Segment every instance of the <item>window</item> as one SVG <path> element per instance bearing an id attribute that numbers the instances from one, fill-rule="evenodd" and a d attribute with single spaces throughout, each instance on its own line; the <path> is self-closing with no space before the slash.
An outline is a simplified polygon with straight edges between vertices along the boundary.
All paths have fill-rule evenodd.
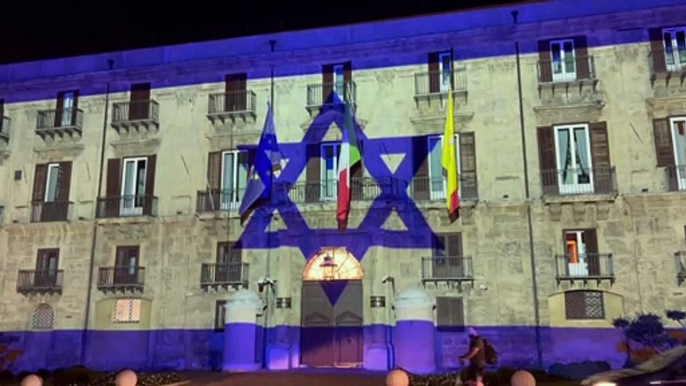
<path id="1" fill-rule="evenodd" d="M 345 85 L 344 64 L 333 65 L 334 88 L 334 92 L 335 91 L 339 98 L 343 99 L 345 94 Z"/>
<path id="2" fill-rule="evenodd" d="M 436 297 L 437 321 L 437 327 L 439 331 L 463 331 L 465 326 L 463 299 L 460 297 Z"/>
<path id="3" fill-rule="evenodd" d="M 112 319 L 113 323 L 140 323 L 142 302 L 141 299 L 128 298 L 124 299 L 116 299 L 115 306 Z"/>
<path id="4" fill-rule="evenodd" d="M 120 212 L 124 215 L 142 215 L 146 199 L 147 166 L 148 160 L 145 156 L 141 158 L 132 158 L 124 159 L 124 168 L 122 176 L 121 198 L 121 207 Z"/>
<path id="5" fill-rule="evenodd" d="M 32 316 L 32 320 L 31 327 L 32 330 L 52 330 L 54 325 L 54 312 L 51 306 L 47 304 L 43 303 L 38 306 L 35 310 Z"/>
<path id="6" fill-rule="evenodd" d="M 452 80 L 452 56 L 451 52 L 444 52 L 439 54 L 439 61 L 440 83 L 440 91 L 443 93 L 449 92 L 451 88 Z"/>
<path id="7" fill-rule="evenodd" d="M 223 243 L 218 243 L 216 260 L 215 281 L 217 283 L 234 283 L 242 281 L 242 250 L 240 242 L 221 242 Z"/>
<path id="8" fill-rule="evenodd" d="M 225 327 L 225 320 L 226 304 L 226 300 L 217 300 L 215 308 L 215 322 L 214 327 L 216 331 L 224 331 Z"/>
<path id="9" fill-rule="evenodd" d="M 57 118 L 56 127 L 68 127 L 76 125 L 76 113 L 76 101 L 77 97 L 76 92 L 72 91 L 68 92 L 63 92 L 58 95 Z"/>
<path id="10" fill-rule="evenodd" d="M 587 229 L 583 230 L 564 230 L 565 254 L 565 261 L 566 267 L 563 267 L 566 277 L 600 277 L 602 273 L 601 266 L 600 257 L 598 253 L 597 233 L 595 229 Z"/>
<path id="11" fill-rule="evenodd" d="M 127 285 L 139 284 L 139 274 L 139 246 L 122 246 L 117 247 L 114 271 L 113 284 Z"/>
<path id="12" fill-rule="evenodd" d="M 671 118 L 670 123 L 673 147 L 677 182 L 678 186 L 678 190 L 686 190 L 686 135 L 685 131 L 686 127 L 686 118 L 681 117 L 679 118 Z"/>
<path id="13" fill-rule="evenodd" d="M 686 190 L 686 117 L 670 117 L 672 118 L 653 119 L 654 138 L 657 166 L 666 168 L 667 182 L 669 191 Z"/>
<path id="14" fill-rule="evenodd" d="M 567 320 L 594 320 L 605 319 L 604 305 L 603 298 L 603 293 L 599 291 L 571 291 L 565 293 L 565 311 Z"/>
<path id="15" fill-rule="evenodd" d="M 578 193 L 589 193 L 593 192 L 590 145 L 590 139 L 587 125 L 579 125 L 577 126 L 561 126 L 555 127 L 555 145 L 557 156 L 558 182 L 561 194 Z"/>
<path id="16" fill-rule="evenodd" d="M 429 187 L 431 200 L 439 200 L 446 199 L 446 195 L 447 183 L 442 164 L 442 149 L 443 145 L 442 141 L 443 135 L 433 136 L 428 138 L 429 166 Z M 461 170 L 460 165 L 460 146 L 455 146 L 458 172 Z M 455 143 L 460 144 L 458 134 L 455 134 Z M 458 193 L 461 197 L 461 184 L 458 183 Z"/>
<path id="17" fill-rule="evenodd" d="M 224 112 L 239 112 L 246 111 L 248 107 L 247 102 L 247 73 L 239 73 L 237 74 L 232 74 L 226 75 L 225 82 L 225 87 Z"/>
<path id="18" fill-rule="evenodd" d="M 234 150 L 230 151 L 226 151 L 222 153 L 221 190 L 221 210 L 238 210 L 239 206 L 247 185 L 249 172 L 248 152 L 244 150 Z"/>
<path id="19" fill-rule="evenodd" d="M 34 286 L 37 288 L 55 288 L 58 284 L 59 249 L 40 249 L 37 254 L 35 275 L 34 280 Z"/>
<path id="20" fill-rule="evenodd" d="M 337 199 L 338 164 L 338 157 L 340 150 L 340 144 L 336 143 L 337 144 L 321 144 L 321 184 L 320 197 L 322 201 L 332 201 Z"/>
<path id="21" fill-rule="evenodd" d="M 70 162 L 63 162 L 59 163 L 41 164 L 36 165 L 33 191 L 31 221 L 35 222 L 42 221 L 62 221 L 67 220 L 68 213 L 72 163 Z"/>
<path id="22" fill-rule="evenodd" d="M 574 45 L 574 41 L 571 39 L 565 39 L 563 40 L 555 40 L 550 42 L 550 49 L 553 81 L 567 81 L 576 79 L 576 66 Z"/>
<path id="23" fill-rule="evenodd" d="M 471 274 L 468 260 L 464 258 L 463 254 L 462 237 L 461 233 L 451 233 L 449 234 L 442 234 L 436 235 L 433 246 L 432 273 L 432 278 L 451 278 L 455 279 L 464 278 Z"/>
<path id="24" fill-rule="evenodd" d="M 667 70 L 672 71 L 680 71 L 686 64 L 686 28 L 683 27 L 679 28 L 663 29 L 663 40 L 665 51 L 665 57 Z"/>
<path id="25" fill-rule="evenodd" d="M 44 202 L 52 202 L 56 200 L 57 192 L 57 183 L 59 176 L 59 164 L 48 164 L 47 167 L 46 190 L 45 193 Z"/>

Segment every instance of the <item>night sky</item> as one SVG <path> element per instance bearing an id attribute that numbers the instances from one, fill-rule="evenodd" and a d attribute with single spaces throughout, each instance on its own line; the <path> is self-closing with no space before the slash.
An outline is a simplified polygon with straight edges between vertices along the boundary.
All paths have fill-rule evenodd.
<path id="1" fill-rule="evenodd" d="M 338 25 L 511 3 L 521 3 L 526 1 L 498 0 L 361 0 L 353 1 L 273 0 L 269 1 L 247 0 L 174 1 L 160 2 L 139 0 L 93 1 L 83 4 L 77 1 L 62 1 L 58 2 L 14 0 L 8 3 L 0 21 L 0 64 L 184 43 Z"/>

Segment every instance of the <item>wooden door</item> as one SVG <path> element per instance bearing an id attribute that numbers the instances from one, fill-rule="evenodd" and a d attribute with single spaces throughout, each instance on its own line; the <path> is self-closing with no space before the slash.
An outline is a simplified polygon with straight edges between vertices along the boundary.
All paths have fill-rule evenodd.
<path id="1" fill-rule="evenodd" d="M 334 340 L 334 329 L 333 308 L 327 296 L 319 282 L 304 282 L 302 287 L 301 332 L 301 364 L 312 367 L 332 367 L 335 363 Z"/>
<path id="2" fill-rule="evenodd" d="M 39 288 L 52 287 L 56 286 L 57 282 L 57 277 L 59 258 L 59 249 L 45 249 L 43 250 L 39 250 L 36 262 L 36 268 L 34 281 L 34 285 Z"/>
<path id="3" fill-rule="evenodd" d="M 361 281 L 348 281 L 345 288 L 336 302 L 334 306 L 335 328 L 335 365 L 338 367 L 356 367 L 363 363 L 363 347 L 364 343 L 363 322 L 363 287 Z"/>
<path id="4" fill-rule="evenodd" d="M 118 247 L 116 256 L 114 273 L 113 274 L 113 284 L 128 285 L 138 284 L 139 251 L 138 247 L 133 246 L 131 247 Z"/>
<path id="5" fill-rule="evenodd" d="M 151 83 L 141 83 L 131 85 L 129 109 L 129 120 L 132 121 L 150 119 Z"/>

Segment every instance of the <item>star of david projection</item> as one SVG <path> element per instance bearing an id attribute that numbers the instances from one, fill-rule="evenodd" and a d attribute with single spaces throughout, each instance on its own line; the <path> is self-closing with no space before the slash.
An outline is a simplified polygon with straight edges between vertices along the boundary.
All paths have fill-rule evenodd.
<path id="1" fill-rule="evenodd" d="M 243 249 L 276 249 L 281 246 L 297 247 L 307 260 L 326 247 L 345 247 L 358 261 L 362 260 L 370 247 L 375 246 L 403 249 L 428 249 L 435 245 L 436 236 L 413 200 L 406 191 L 422 162 L 427 158 L 427 153 L 420 155 L 421 159 L 416 159 L 412 151 L 413 137 L 368 139 L 360 129 L 358 121 L 354 121 L 362 149 L 363 164 L 368 173 L 379 185 L 381 192 L 371 203 L 368 211 L 357 228 L 349 228 L 341 234 L 336 228 L 326 229 L 314 229 L 309 227 L 298 207 L 289 197 L 284 187 L 293 186 L 306 168 L 309 158 L 306 145 L 320 144 L 332 124 L 343 130 L 344 110 L 334 102 L 324 106 L 313 120 L 300 143 L 280 144 L 281 150 L 288 162 L 278 176 L 274 176 L 275 196 L 270 205 L 263 206 L 256 210 L 246 224 L 240 239 Z M 323 287 L 333 306 L 345 288 L 345 280 L 337 284 L 326 283 Z M 406 230 L 387 230 L 382 226 L 395 211 L 405 226 Z M 382 156 L 406 153 L 395 171 L 390 170 Z M 287 229 L 269 231 L 269 225 L 277 211 Z M 335 209 L 330 214 L 335 217 Z"/>

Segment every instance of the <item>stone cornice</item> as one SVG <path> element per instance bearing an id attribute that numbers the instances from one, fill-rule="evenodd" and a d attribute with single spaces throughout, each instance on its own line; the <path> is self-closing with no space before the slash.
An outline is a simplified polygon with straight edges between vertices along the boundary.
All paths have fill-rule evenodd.
<path id="1" fill-rule="evenodd" d="M 594 103 L 590 103 L 567 105 L 545 106 L 538 106 L 533 108 L 537 118 L 537 124 L 541 126 L 546 126 L 565 123 L 601 121 L 601 111 L 606 104 L 602 101 L 597 101 Z"/>
<path id="2" fill-rule="evenodd" d="M 655 97 L 646 99 L 646 103 L 648 107 L 648 113 L 651 118 L 663 118 L 676 115 L 682 115 L 686 114 L 686 95 L 676 95 L 665 97 Z"/>

